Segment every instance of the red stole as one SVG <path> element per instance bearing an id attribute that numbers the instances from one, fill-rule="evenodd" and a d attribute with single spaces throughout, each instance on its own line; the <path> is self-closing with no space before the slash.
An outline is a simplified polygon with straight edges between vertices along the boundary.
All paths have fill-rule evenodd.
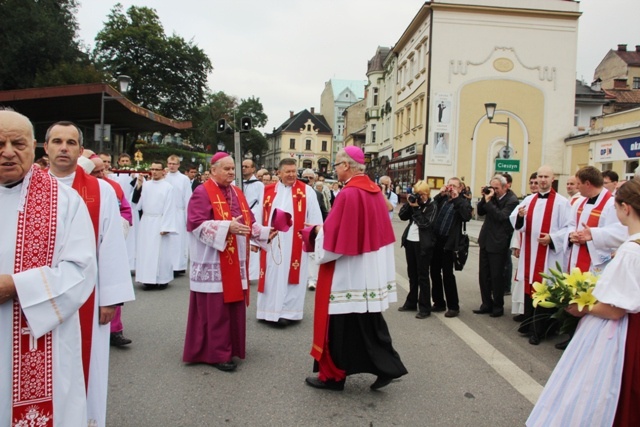
<path id="1" fill-rule="evenodd" d="M 288 284 L 300 284 L 300 270 L 302 251 L 302 237 L 300 232 L 304 227 L 306 215 L 306 184 L 301 181 L 297 180 L 292 187 L 293 209 L 293 236 L 291 258 L 289 261 L 289 267 Z M 277 184 L 273 184 L 265 187 L 263 210 L 263 225 L 268 227 L 270 219 L 272 205 L 276 195 Z M 260 266 L 260 275 L 258 288 L 258 292 L 264 292 L 266 265 L 266 251 L 261 251 Z"/>
<path id="2" fill-rule="evenodd" d="M 586 225 L 591 228 L 597 227 L 598 225 L 601 214 L 606 204 L 611 197 L 611 193 L 607 190 L 602 190 L 606 192 L 599 204 L 591 210 L 586 222 Z M 589 253 L 587 244 L 579 245 L 576 266 L 583 272 L 589 271 L 591 264 L 591 258 Z M 588 198 L 586 196 L 577 209 L 576 224 L 576 231 L 580 224 L 580 218 Z"/>
<path id="3" fill-rule="evenodd" d="M 525 241 L 524 249 L 525 263 L 525 273 L 524 282 L 526 295 L 531 295 L 533 282 L 541 282 L 542 280 L 540 273 L 544 271 L 549 248 L 538 243 L 536 258 L 534 267 L 533 278 L 530 280 L 531 268 L 530 256 L 531 252 L 531 239 L 533 223 L 534 209 L 539 198 L 537 193 L 532 199 L 527 210 L 526 221 L 526 229 L 524 237 Z M 540 234 L 544 233 L 548 234 L 550 230 L 552 216 L 556 194 L 555 190 L 551 189 L 545 208 L 543 215 L 543 220 L 541 225 Z"/>
<path id="4" fill-rule="evenodd" d="M 82 198 L 88 209 L 94 229 L 96 244 L 98 247 L 99 231 L 100 203 L 100 189 L 98 179 L 88 174 L 78 165 L 72 187 Z M 85 381 L 85 387 L 88 388 L 89 371 L 91 352 L 93 325 L 94 324 L 95 286 L 94 289 L 89 297 L 79 310 L 82 340 L 82 352 L 83 366 Z"/>
<path id="5" fill-rule="evenodd" d="M 53 404 L 53 352 L 52 331 L 36 340 L 30 332 L 18 300 L 13 300 L 13 322 L 12 417 L 12 422 L 26 422 L 29 426 L 32 421 L 39 426 L 54 426 Z M 31 170 L 32 174 L 23 211 L 18 214 L 14 270 L 14 274 L 34 268 L 52 265 L 56 239 L 58 196 L 58 185 L 55 179 L 34 165 Z"/>
<path id="6" fill-rule="evenodd" d="M 220 265 L 222 280 L 224 303 L 231 303 L 245 300 L 245 294 L 242 287 L 242 280 L 241 269 L 238 251 L 237 236 L 228 231 L 225 249 L 219 252 Z M 214 219 L 219 220 L 232 221 L 232 216 L 230 206 L 222 192 L 216 183 L 211 180 L 209 180 L 203 184 L 211 202 L 212 206 Z M 250 210 L 243 193 L 237 188 L 233 188 L 239 201 L 245 225 L 251 226 Z M 245 276 L 248 281 L 249 245 L 250 235 L 246 236 L 246 247 Z M 246 302 L 248 305 L 248 291 Z"/>

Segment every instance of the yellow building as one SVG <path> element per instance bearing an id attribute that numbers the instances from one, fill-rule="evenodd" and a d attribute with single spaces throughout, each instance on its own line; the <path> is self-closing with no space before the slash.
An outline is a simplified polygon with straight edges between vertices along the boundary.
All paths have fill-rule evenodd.
<path id="1" fill-rule="evenodd" d="M 638 168 L 640 156 L 640 108 L 610 114 L 596 118 L 589 134 L 566 139 L 566 156 L 571 164 L 570 169 L 573 173 L 582 166 L 591 165 L 601 170 L 613 170 L 619 175 L 620 179 L 631 179 Z"/>
<path id="2" fill-rule="evenodd" d="M 564 159 L 566 137 L 572 133 L 575 108 L 575 79 L 578 21 L 580 14 L 577 1 L 555 0 L 521 0 L 517 2 L 498 0 L 433 0 L 423 5 L 384 61 L 385 65 L 393 64 L 391 81 L 386 68 L 369 80 L 368 89 L 391 95 L 391 103 L 393 150 L 388 166 L 388 173 L 402 192 L 417 179 L 424 178 L 436 189 L 450 176 L 462 177 L 476 195 L 497 170 L 512 171 L 514 192 L 525 195 L 528 175 L 543 164 L 549 164 L 560 175 L 569 173 L 570 166 Z M 495 114 L 491 122 L 484 104 L 495 104 Z M 372 154 L 383 149 L 371 145 L 369 139 L 365 147 Z"/>

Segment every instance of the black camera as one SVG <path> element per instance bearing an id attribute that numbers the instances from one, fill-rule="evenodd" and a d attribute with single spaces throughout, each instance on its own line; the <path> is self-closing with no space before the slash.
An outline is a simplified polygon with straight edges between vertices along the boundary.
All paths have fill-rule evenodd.
<path id="1" fill-rule="evenodd" d="M 483 187 L 481 191 L 483 193 L 481 194 L 489 195 L 491 192 L 491 187 L 487 186 L 486 186 L 484 187 Z"/>
<path id="2" fill-rule="evenodd" d="M 407 200 L 411 203 L 416 203 L 417 201 L 417 197 L 415 195 L 411 194 L 407 196 Z"/>

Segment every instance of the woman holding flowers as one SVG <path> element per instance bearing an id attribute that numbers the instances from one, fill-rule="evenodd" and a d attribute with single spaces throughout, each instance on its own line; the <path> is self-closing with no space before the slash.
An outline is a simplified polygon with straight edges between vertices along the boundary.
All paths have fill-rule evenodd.
<path id="1" fill-rule="evenodd" d="M 615 208 L 618 219 L 628 228 L 630 238 L 621 245 L 611 263 L 605 268 L 593 292 L 593 298 L 586 294 L 575 298 L 565 311 L 581 319 L 575 335 L 549 379 L 527 422 L 527 426 L 621 426 L 640 425 L 640 328 L 640 223 L 640 181 L 634 180 L 626 183 L 619 189 L 615 197 Z"/>

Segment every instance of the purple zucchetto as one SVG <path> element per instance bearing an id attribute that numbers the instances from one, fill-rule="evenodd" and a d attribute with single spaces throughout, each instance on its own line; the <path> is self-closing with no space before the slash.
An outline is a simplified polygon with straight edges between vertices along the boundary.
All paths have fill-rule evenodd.
<path id="1" fill-rule="evenodd" d="M 344 148 L 345 153 L 352 159 L 356 162 L 360 164 L 365 164 L 365 159 L 363 151 L 359 148 L 360 147 L 350 145 Z"/>
<path id="2" fill-rule="evenodd" d="M 219 151 L 212 157 L 211 162 L 212 165 L 221 159 L 229 156 L 230 155 L 226 152 Z"/>

